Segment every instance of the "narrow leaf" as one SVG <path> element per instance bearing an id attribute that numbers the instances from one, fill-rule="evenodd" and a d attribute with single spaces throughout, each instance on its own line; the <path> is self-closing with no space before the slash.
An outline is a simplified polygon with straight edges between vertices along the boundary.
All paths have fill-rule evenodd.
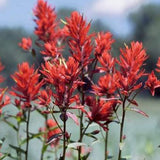
<path id="1" fill-rule="evenodd" d="M 124 147 L 125 143 L 123 142 L 118 144 L 120 145 L 119 146 L 119 147 L 121 151 Z"/>
<path id="2" fill-rule="evenodd" d="M 66 112 L 67 116 L 70 117 L 79 127 L 79 122 L 77 116 L 74 114 L 70 112 Z"/>
<path id="3" fill-rule="evenodd" d="M 55 141 L 55 139 L 56 141 L 58 137 L 59 139 L 62 135 L 60 132 L 59 134 L 55 134 L 48 139 L 46 143 L 47 144 L 49 144 Z"/>
<path id="4" fill-rule="evenodd" d="M 16 146 L 14 146 L 10 144 L 9 146 L 14 149 L 18 152 L 24 153 L 25 155 L 25 151 L 22 149 Z"/>
<path id="5" fill-rule="evenodd" d="M 6 123 L 12 128 L 16 131 L 18 131 L 18 129 L 15 125 L 8 121 L 4 119 L 5 124 Z"/>
<path id="6" fill-rule="evenodd" d="M 146 117 L 149 117 L 147 114 L 138 108 L 132 107 L 128 108 L 127 109 L 127 110 L 134 111 Z"/>
<path id="7" fill-rule="evenodd" d="M 86 144 L 85 143 L 75 142 L 76 143 L 72 143 L 68 144 L 68 148 L 72 148 L 77 149 L 77 147 L 82 146 L 86 146 Z"/>
<path id="8" fill-rule="evenodd" d="M 132 105 L 138 106 L 138 103 L 134 100 L 127 99 L 129 103 L 134 104 Z"/>

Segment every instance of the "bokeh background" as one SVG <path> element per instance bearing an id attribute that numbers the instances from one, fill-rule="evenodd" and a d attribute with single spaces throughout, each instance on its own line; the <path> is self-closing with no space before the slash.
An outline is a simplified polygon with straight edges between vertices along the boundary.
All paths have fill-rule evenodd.
<path id="1" fill-rule="evenodd" d="M 141 41 L 143 44 L 149 56 L 149 60 L 147 61 L 146 70 L 151 71 L 156 65 L 157 59 L 160 55 L 160 0 L 78 0 L 48 0 L 48 2 L 54 6 L 57 12 L 58 18 L 65 19 L 65 17 L 70 15 L 73 10 L 77 10 L 84 15 L 88 21 L 92 22 L 91 31 L 110 31 L 116 41 L 113 47 L 112 51 L 115 56 L 120 54 L 119 48 L 124 46 L 124 43 L 128 44 L 132 41 Z M 16 71 L 17 65 L 23 61 L 28 61 L 32 64 L 34 61 L 31 55 L 23 52 L 18 46 L 18 42 L 20 42 L 22 37 L 26 37 L 30 36 L 34 39 L 36 38 L 33 33 L 35 25 L 33 20 L 34 18 L 32 10 L 36 4 L 37 0 L 0 0 L 0 59 L 5 68 L 2 74 L 7 80 L 0 87 L 7 86 L 5 85 L 12 86 L 13 82 L 9 75 Z M 135 113 L 130 113 L 127 115 L 126 132 L 126 142 L 124 154 L 131 156 L 133 160 L 160 160 L 160 147 L 159 149 L 160 141 L 160 97 L 157 90 L 155 98 L 149 98 L 148 93 L 144 93 L 138 98 L 139 106 L 143 110 L 149 115 L 149 118 L 145 118 Z M 115 148 L 116 143 L 115 139 L 119 139 L 116 132 L 117 126 L 114 124 L 111 125 L 110 140 L 110 147 L 109 151 L 113 155 L 117 153 L 116 146 Z M 101 155 L 99 152 L 95 154 L 93 153 L 92 158 Z M 0 128 L 0 136 L 1 138 L 2 128 Z M 36 160 L 34 153 L 33 155 L 34 159 Z M 96 148 L 98 150 L 101 145 Z"/>

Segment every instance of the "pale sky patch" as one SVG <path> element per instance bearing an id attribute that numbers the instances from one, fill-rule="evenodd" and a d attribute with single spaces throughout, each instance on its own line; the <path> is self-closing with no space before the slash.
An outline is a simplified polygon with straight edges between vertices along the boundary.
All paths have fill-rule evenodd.
<path id="1" fill-rule="evenodd" d="M 129 12 L 135 9 L 140 6 L 144 3 L 148 1 L 149 0 L 95 0 L 91 5 L 91 10 L 89 10 L 93 13 L 91 14 L 95 14 L 106 15 L 104 14 L 116 15 L 125 14 L 123 13 Z"/>
<path id="2" fill-rule="evenodd" d="M 0 8 L 2 8 L 6 5 L 7 1 L 8 0 L 0 0 Z"/>

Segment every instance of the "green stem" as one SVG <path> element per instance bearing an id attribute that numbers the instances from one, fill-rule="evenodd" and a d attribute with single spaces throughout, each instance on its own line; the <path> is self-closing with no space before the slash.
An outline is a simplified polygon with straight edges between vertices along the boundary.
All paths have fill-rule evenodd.
<path id="1" fill-rule="evenodd" d="M 28 160 L 28 156 L 29 142 L 29 128 L 30 114 L 30 109 L 28 109 L 28 115 L 27 120 L 26 124 L 27 122 L 26 127 L 26 135 L 27 139 L 26 146 L 25 159 L 26 160 Z"/>
<path id="2" fill-rule="evenodd" d="M 19 134 L 20 128 L 20 124 L 19 121 L 17 125 L 18 125 L 17 129 L 18 127 L 17 136 L 17 140 L 18 146 L 21 150 L 20 139 L 20 135 Z M 17 154 L 19 160 L 21 160 L 21 152 L 18 152 L 18 156 Z"/>
<path id="3" fill-rule="evenodd" d="M 63 131 L 56 118 L 53 113 L 53 111 L 51 114 L 57 125 L 61 131 L 62 133 Z"/>
<path id="4" fill-rule="evenodd" d="M 104 153 L 105 151 L 104 156 L 105 157 L 104 160 L 107 160 L 108 155 L 107 151 L 108 149 L 108 132 L 107 130 L 105 137 L 105 148 Z"/>
<path id="5" fill-rule="evenodd" d="M 63 157 L 62 155 L 63 159 L 64 160 L 65 160 L 66 148 L 66 122 L 65 118 L 64 118 L 63 123 L 64 124 L 63 127 Z M 64 112 L 64 117 L 65 117 L 66 116 L 66 112 Z"/>
<path id="6" fill-rule="evenodd" d="M 122 110 L 122 119 L 120 127 L 120 143 L 119 143 L 120 145 L 123 141 L 123 130 L 124 126 L 125 114 L 126 110 L 125 112 L 125 104 L 127 97 L 125 97 L 123 101 Z M 122 160 L 121 159 L 122 150 L 119 145 L 119 149 L 118 160 Z"/>

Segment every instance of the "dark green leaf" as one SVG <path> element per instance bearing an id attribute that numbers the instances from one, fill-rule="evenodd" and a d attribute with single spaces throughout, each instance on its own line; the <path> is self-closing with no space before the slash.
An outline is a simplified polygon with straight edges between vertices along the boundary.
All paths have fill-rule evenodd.
<path id="1" fill-rule="evenodd" d="M 5 124 L 6 123 L 12 128 L 16 131 L 18 131 L 18 129 L 15 125 L 8 121 L 4 119 Z"/>
<path id="2" fill-rule="evenodd" d="M 81 160 L 87 160 L 90 154 L 90 152 L 88 153 L 81 158 Z"/>
<path id="3" fill-rule="evenodd" d="M 16 146 L 14 146 L 10 144 L 9 146 L 18 152 L 24 153 L 25 155 L 25 150 L 22 149 Z"/>

